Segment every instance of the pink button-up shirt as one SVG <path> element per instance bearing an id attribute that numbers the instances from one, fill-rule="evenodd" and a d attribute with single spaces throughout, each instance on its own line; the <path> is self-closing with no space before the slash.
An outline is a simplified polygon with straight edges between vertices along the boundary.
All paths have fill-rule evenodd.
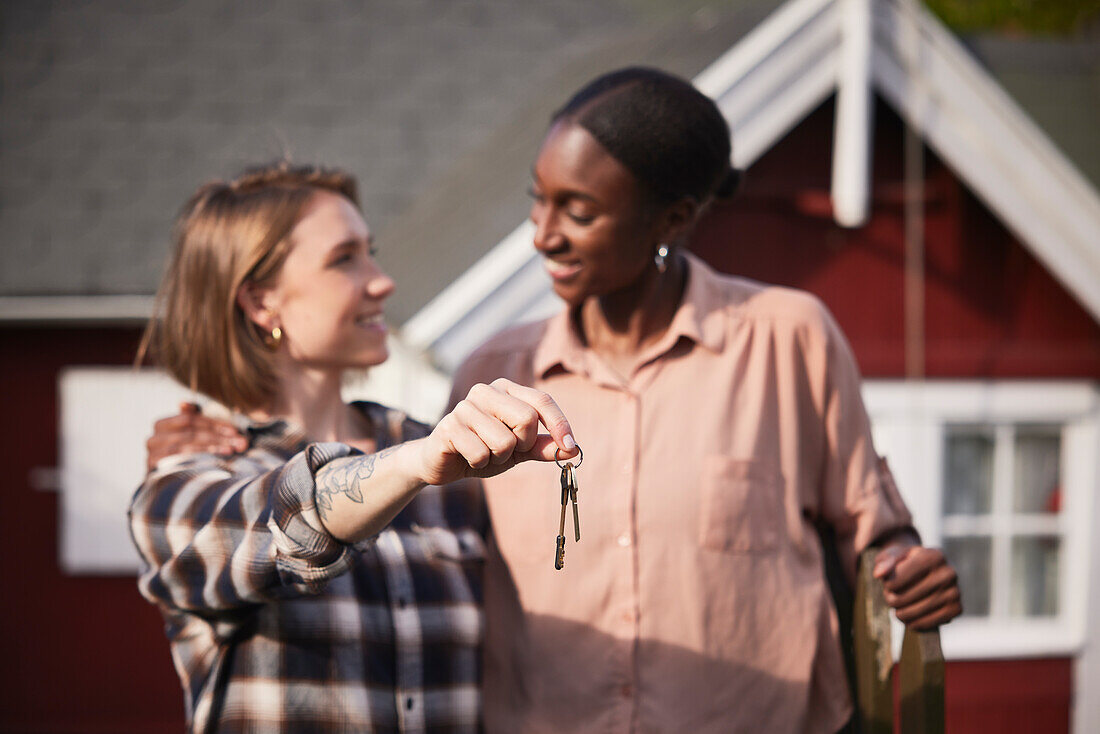
<path id="1" fill-rule="evenodd" d="M 552 465 L 529 463 L 484 483 L 493 531 L 486 571 L 485 721 L 489 732 L 835 732 L 851 713 L 836 616 L 824 575 L 821 546 L 813 523 L 823 521 L 835 527 L 841 556 L 853 569 L 857 553 L 879 535 L 912 522 L 887 470 L 874 450 L 853 356 L 836 323 L 818 300 L 804 293 L 720 275 L 690 254 L 686 294 L 669 328 L 626 379 L 613 371 L 584 345 L 568 313 L 504 332 L 479 349 L 457 373 L 455 395 L 465 395 L 471 384 L 503 377 L 550 392 L 568 417 L 585 455 L 578 472 L 581 542 L 568 526 L 564 571 L 553 569 L 560 508 L 559 471 Z"/>

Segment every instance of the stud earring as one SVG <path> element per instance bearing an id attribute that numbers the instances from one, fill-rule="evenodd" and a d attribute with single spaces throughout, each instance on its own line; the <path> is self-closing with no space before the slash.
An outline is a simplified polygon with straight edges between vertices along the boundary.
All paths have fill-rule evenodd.
<path id="1" fill-rule="evenodd" d="M 667 260 L 670 251 L 667 244 L 661 243 L 657 249 L 654 257 L 654 261 L 659 273 L 664 273 L 667 269 Z"/>
<path id="2" fill-rule="evenodd" d="M 265 338 L 264 341 L 265 345 L 272 351 L 277 351 L 282 341 L 283 333 L 280 327 L 276 326 L 271 331 Z"/>

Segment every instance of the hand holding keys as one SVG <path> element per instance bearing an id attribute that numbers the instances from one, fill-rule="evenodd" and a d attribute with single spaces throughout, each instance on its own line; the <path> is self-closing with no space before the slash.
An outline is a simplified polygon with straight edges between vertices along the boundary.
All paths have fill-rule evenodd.
<path id="1" fill-rule="evenodd" d="M 576 469 L 583 461 L 583 453 L 578 445 L 579 454 L 576 468 L 571 461 L 566 461 L 564 465 L 554 459 L 558 466 L 562 469 L 561 480 L 561 510 L 558 534 L 556 544 L 555 568 L 560 570 L 564 567 L 565 544 L 565 530 L 567 503 L 572 502 L 575 537 L 576 543 L 580 540 L 579 517 L 577 502 L 578 486 L 576 476 Z"/>

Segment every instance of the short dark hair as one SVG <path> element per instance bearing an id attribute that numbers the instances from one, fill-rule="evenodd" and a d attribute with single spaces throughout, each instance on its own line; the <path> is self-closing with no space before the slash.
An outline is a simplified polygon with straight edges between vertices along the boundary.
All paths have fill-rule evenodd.
<path id="1" fill-rule="evenodd" d="M 713 196 L 728 197 L 736 190 L 739 174 L 730 164 L 731 148 L 729 127 L 714 102 L 685 80 L 657 69 L 641 67 L 628 67 L 605 74 L 588 83 L 553 115 L 552 123 L 566 120 L 582 126 L 616 159 L 630 170 L 659 202 L 668 203 L 687 196 L 701 203 Z"/>

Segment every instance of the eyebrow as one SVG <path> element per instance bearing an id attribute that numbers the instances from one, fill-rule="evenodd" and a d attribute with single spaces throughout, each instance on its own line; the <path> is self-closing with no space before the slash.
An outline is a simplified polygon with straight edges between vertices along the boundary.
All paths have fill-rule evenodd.
<path id="1" fill-rule="evenodd" d="M 595 197 L 584 192 L 573 189 L 567 189 L 563 192 L 568 198 L 579 199 L 596 204 L 600 201 Z M 531 169 L 531 174 L 533 181 L 536 185 L 542 185 L 542 184 L 533 165 Z"/>
<path id="2" fill-rule="evenodd" d="M 598 203 L 598 200 L 594 197 L 585 193 L 573 190 L 567 190 L 567 194 L 572 198 L 585 200 L 594 204 Z"/>
<path id="3" fill-rule="evenodd" d="M 360 242 L 359 238 L 353 237 L 349 237 L 334 244 L 329 251 L 330 254 L 339 250 L 351 247 L 353 248 L 359 246 Z M 366 243 L 369 248 L 373 246 L 375 242 L 373 234 L 366 238 Z"/>

